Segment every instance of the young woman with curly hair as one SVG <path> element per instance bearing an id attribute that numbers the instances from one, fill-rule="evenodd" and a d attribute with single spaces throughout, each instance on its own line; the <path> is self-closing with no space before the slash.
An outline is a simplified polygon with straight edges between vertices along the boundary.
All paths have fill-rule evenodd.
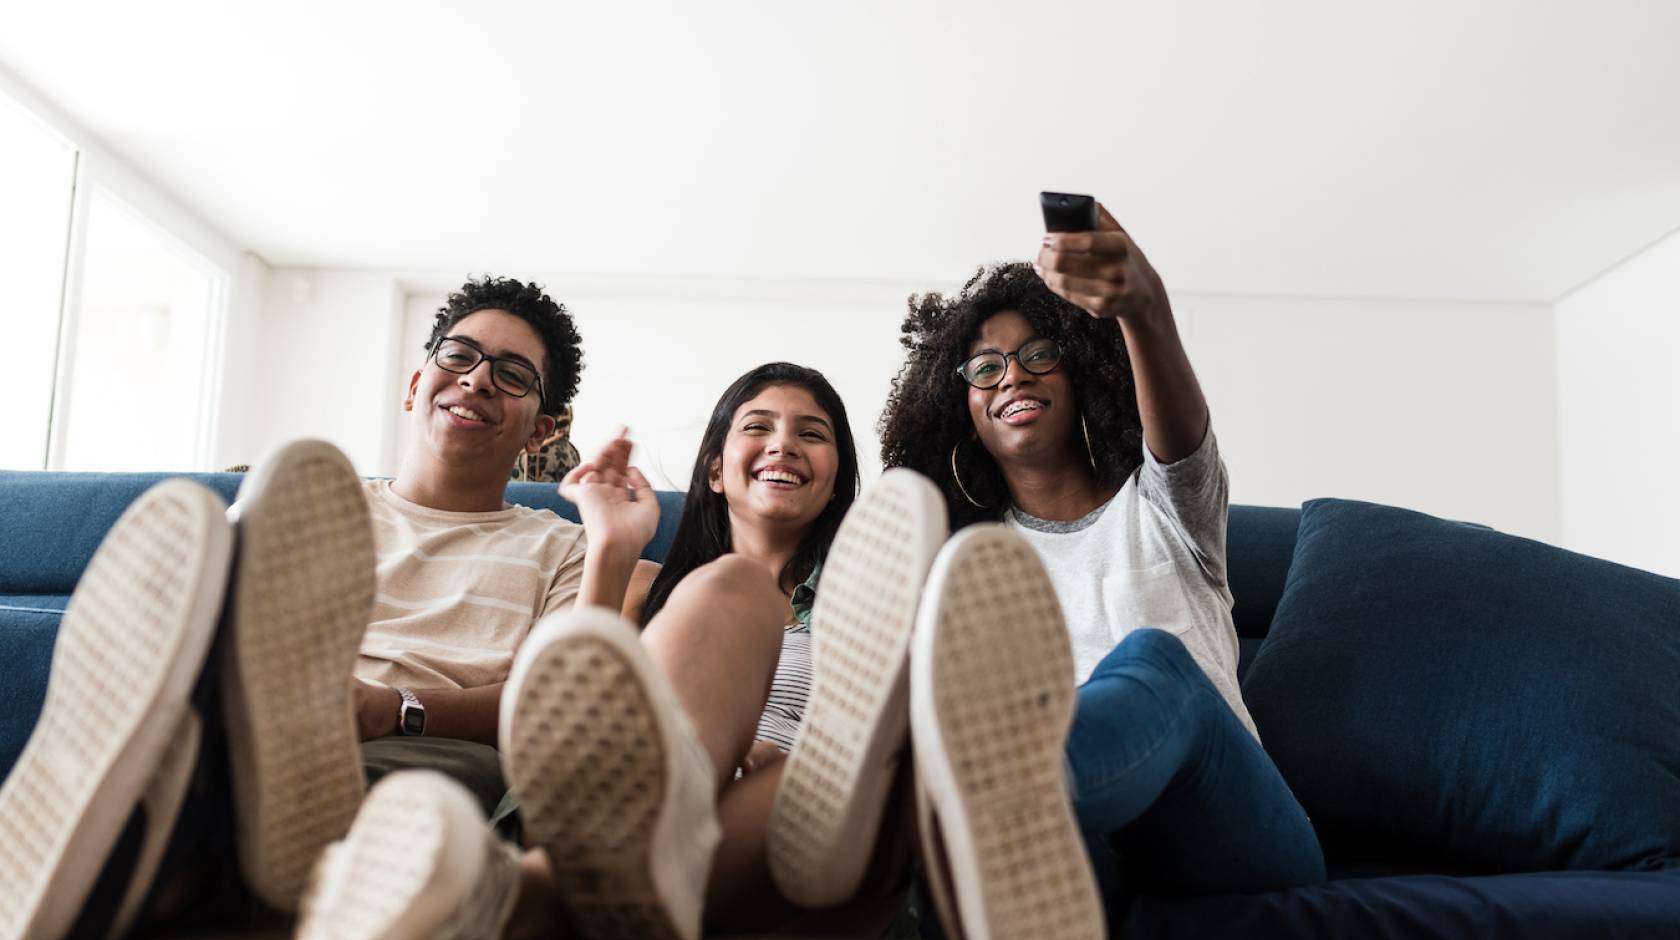
<path id="1" fill-rule="evenodd" d="M 929 581 L 912 657 L 912 719 L 928 881 L 945 924 L 968 936 L 1103 936 L 1105 917 L 1117 924 L 1132 893 L 1249 892 L 1322 882 L 1323 857 L 1307 817 L 1264 751 L 1241 697 L 1225 555 L 1227 483 L 1205 400 L 1178 335 L 1162 281 L 1127 234 L 1104 210 L 1099 231 L 1045 235 L 1036 263 L 982 268 L 959 294 L 913 297 L 901 340 L 909 353 L 880 424 L 885 465 L 915 468 L 942 486 L 954 528 L 974 523 L 948 543 Z"/>

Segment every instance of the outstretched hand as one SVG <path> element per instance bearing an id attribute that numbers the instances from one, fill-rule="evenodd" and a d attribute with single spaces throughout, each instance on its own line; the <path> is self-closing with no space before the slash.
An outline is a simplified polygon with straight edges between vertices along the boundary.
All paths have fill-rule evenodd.
<path id="1" fill-rule="evenodd" d="M 1113 217 L 1099 204 L 1099 227 L 1096 231 L 1046 233 L 1034 267 L 1049 289 L 1096 317 L 1130 320 L 1171 313 L 1163 282 L 1136 244 Z"/>
<path id="2" fill-rule="evenodd" d="M 560 495 L 577 506 L 591 548 L 616 547 L 630 553 L 633 558 L 651 541 L 658 528 L 659 505 L 651 486 L 639 469 L 628 464 L 633 445 L 628 436 L 628 429 L 623 429 L 596 457 L 575 467 L 559 484 Z"/>

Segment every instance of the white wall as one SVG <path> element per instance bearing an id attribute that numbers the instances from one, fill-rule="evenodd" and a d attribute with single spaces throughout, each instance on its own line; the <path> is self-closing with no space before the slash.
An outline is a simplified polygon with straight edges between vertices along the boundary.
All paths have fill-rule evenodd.
<path id="1" fill-rule="evenodd" d="M 1551 317 L 1541 305 L 1263 298 L 1187 294 L 1176 299 L 1185 339 L 1212 404 L 1238 503 L 1291 506 L 1318 495 L 1358 498 L 1414 508 L 1553 542 L 1559 538 L 1557 404 Z M 659 487 L 683 487 L 709 410 L 727 383 L 746 369 L 771 359 L 788 359 L 823 370 L 846 401 L 868 480 L 879 472 L 875 424 L 902 356 L 897 337 L 909 284 L 552 278 L 543 282 L 573 312 L 584 340 L 586 365 L 576 403 L 575 441 L 587 455 L 626 423 L 639 443 L 636 459 Z M 271 371 L 262 430 L 268 446 L 304 433 L 344 443 L 363 473 L 391 473 L 408 433 L 397 402 L 449 282 L 441 277 L 279 269 L 270 274 L 264 355 L 274 360 L 319 329 L 345 340 L 328 372 L 347 371 L 364 361 L 354 394 L 285 368 Z M 301 309 L 292 295 L 298 279 L 316 285 L 312 302 Z M 393 359 L 381 379 L 373 365 L 381 341 Z"/>
<path id="2" fill-rule="evenodd" d="M 1675 482 L 1680 462 L 1680 386 L 1675 359 L 1680 352 L 1680 235 L 1678 231 L 1571 294 L 1556 305 L 1563 540 L 1566 547 L 1672 576 L 1680 576 L 1680 493 Z"/>
<path id="3" fill-rule="evenodd" d="M 1555 383 L 1551 318 L 1543 305 L 1189 296 L 1177 302 L 1186 342 L 1207 396 L 1232 478 L 1233 502 L 1289 506 L 1314 497 L 1344 497 L 1402 506 L 1552 542 L 1559 538 Z"/>
<path id="4" fill-rule="evenodd" d="M 362 474 L 389 473 L 386 462 L 401 385 L 396 375 L 395 360 L 402 296 L 393 277 L 372 272 L 274 268 L 265 273 L 263 315 L 249 346 L 256 360 L 226 365 L 229 372 L 245 370 L 252 378 L 244 427 L 239 437 L 243 452 L 222 448 L 227 463 L 256 463 L 281 443 L 298 438 L 320 438 L 339 446 Z"/>

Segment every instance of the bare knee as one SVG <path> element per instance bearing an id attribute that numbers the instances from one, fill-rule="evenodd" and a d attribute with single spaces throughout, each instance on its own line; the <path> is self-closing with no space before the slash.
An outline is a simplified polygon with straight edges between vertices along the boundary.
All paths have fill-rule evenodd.
<path id="1" fill-rule="evenodd" d="M 684 577 L 673 591 L 670 600 L 656 620 L 678 620 L 705 628 L 715 635 L 720 627 L 760 634 L 779 643 L 787 615 L 787 600 L 776 585 L 775 578 L 761 565 L 736 554 L 728 554 L 699 567 Z"/>
<path id="2" fill-rule="evenodd" d="M 736 554 L 727 554 L 698 568 L 682 579 L 673 595 L 690 594 L 699 603 L 708 608 L 727 608 L 756 622 L 767 616 L 779 626 L 786 600 L 776 583 L 775 577 L 758 563 Z"/>

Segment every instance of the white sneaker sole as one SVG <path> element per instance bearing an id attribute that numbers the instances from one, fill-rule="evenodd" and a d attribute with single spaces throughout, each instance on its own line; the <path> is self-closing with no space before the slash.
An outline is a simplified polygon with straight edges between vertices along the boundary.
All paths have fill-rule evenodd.
<path id="1" fill-rule="evenodd" d="M 962 934 L 969 940 L 1022 937 L 1101 938 L 1106 934 L 1103 906 L 1065 788 L 1064 748 L 1075 705 L 1072 657 L 1063 617 L 1051 583 L 1032 547 L 1000 525 L 972 526 L 952 538 L 933 565 L 913 644 L 911 720 L 916 769 L 944 845 L 952 882 L 933 891 L 954 900 Z"/>
<path id="2" fill-rule="evenodd" d="M 0 936 L 8 938 L 58 938 L 71 928 L 107 857 L 187 712 L 189 697 L 205 663 L 222 603 L 233 542 L 221 499 L 199 484 L 171 479 L 149 489 L 118 520 L 99 547 L 75 589 L 58 631 L 48 686 L 40 718 L 18 762 L 0 789 Z"/>
<path id="3" fill-rule="evenodd" d="M 239 542 L 221 676 L 236 813 L 238 854 L 246 883 L 268 906 L 293 911 L 320 851 L 347 833 L 366 787 L 349 683 L 371 612 L 376 564 L 370 518 L 359 479 L 347 459 L 332 446 L 315 440 L 288 444 L 246 477 L 231 513 Z"/>
<path id="4" fill-rule="evenodd" d="M 492 940 L 500 937 L 517 896 L 518 862 L 511 846 L 499 845 L 488 827 L 476 800 L 461 786 L 438 772 L 424 770 L 395 772 L 370 790 L 345 841 L 330 846 L 319 860 L 304 900 L 296 936 L 304 940 Z"/>
<path id="5" fill-rule="evenodd" d="M 546 851 L 573 925 L 581 936 L 593 938 L 643 937 L 694 940 L 699 936 L 705 874 L 683 865 L 683 847 L 718 836 L 715 814 L 695 818 L 680 788 L 704 788 L 707 813 L 713 813 L 713 772 L 680 760 L 684 736 L 693 736 L 672 690 L 648 658 L 632 626 L 605 609 L 580 608 L 539 621 L 517 656 L 502 698 L 499 733 L 505 777 L 518 798 L 525 833 Z"/>
<path id="6" fill-rule="evenodd" d="M 805 907 L 831 906 L 851 899 L 863 878 L 877 839 L 881 816 L 908 733 L 908 656 L 913 625 L 929 566 L 948 532 L 943 498 L 931 481 L 908 469 L 891 469 L 863 493 L 842 522 L 825 562 L 813 617 L 813 683 L 798 737 L 787 761 L 768 825 L 768 857 L 773 878 L 784 896 Z"/>

